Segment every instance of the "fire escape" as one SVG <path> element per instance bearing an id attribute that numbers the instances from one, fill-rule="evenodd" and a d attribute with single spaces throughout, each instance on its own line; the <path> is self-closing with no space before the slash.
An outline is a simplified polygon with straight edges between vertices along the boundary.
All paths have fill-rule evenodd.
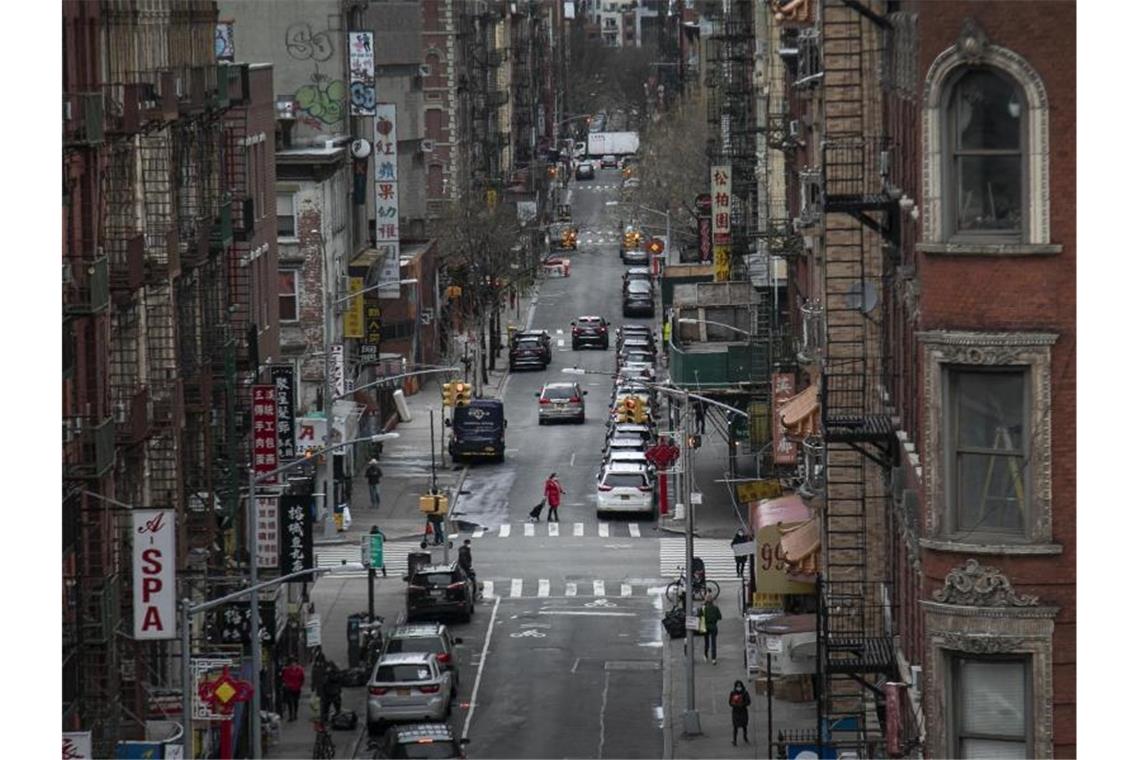
<path id="1" fill-rule="evenodd" d="M 800 30 L 798 37 L 799 88 L 822 86 L 822 158 L 818 184 L 824 252 L 822 305 L 824 323 L 821 401 L 826 483 L 822 544 L 825 572 L 820 584 L 818 615 L 819 720 L 823 745 L 867 755 L 883 739 L 884 682 L 898 680 L 891 613 L 892 597 L 882 538 L 888 498 L 880 468 L 889 468 L 896 454 L 891 420 L 885 408 L 886 362 L 879 305 L 884 291 L 882 251 L 886 240 L 897 239 L 897 196 L 887 181 L 894 149 L 882 123 L 878 86 L 884 19 L 856 0 L 825 0 L 816 28 Z M 810 182 L 801 182 L 801 192 L 815 193 Z M 867 711 L 869 691 L 877 710 Z M 816 198 L 800 198 L 809 206 Z"/>
<path id="2" fill-rule="evenodd" d="M 472 173 L 475 191 L 501 187 L 504 180 L 501 162 L 501 134 L 498 130 L 497 109 L 504 102 L 499 99 L 507 93 L 496 90 L 499 68 L 503 62 L 501 53 L 494 45 L 495 26 L 502 18 L 494 8 L 483 2 L 472 16 L 473 32 L 469 48 L 471 65 L 467 77 L 472 108 Z"/>

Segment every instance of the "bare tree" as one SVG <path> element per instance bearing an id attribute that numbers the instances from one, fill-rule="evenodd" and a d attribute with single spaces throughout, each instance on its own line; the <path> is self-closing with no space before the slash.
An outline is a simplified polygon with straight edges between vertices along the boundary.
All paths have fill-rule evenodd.
<path id="1" fill-rule="evenodd" d="M 673 107 L 658 120 L 643 131 L 640 142 L 641 159 L 637 170 L 640 182 L 633 195 L 634 202 L 660 210 L 668 209 L 674 217 L 674 228 L 688 229 L 696 225 L 697 213 L 694 196 L 707 190 L 709 178 L 705 147 L 708 130 L 708 122 L 699 101 L 692 95 L 674 102 Z"/>

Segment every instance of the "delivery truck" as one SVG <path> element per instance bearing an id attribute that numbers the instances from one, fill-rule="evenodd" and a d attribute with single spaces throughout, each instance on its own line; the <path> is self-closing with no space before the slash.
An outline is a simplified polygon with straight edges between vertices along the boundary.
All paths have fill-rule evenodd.
<path id="1" fill-rule="evenodd" d="M 588 134 L 588 155 L 592 158 L 599 158 L 604 155 L 611 155 L 619 156 L 635 154 L 639 148 L 639 135 L 635 132 L 597 132 Z"/>

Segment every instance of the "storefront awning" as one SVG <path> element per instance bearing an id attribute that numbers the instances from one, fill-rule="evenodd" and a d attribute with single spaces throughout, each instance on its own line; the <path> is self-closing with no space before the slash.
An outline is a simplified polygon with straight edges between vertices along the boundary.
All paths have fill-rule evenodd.
<path id="1" fill-rule="evenodd" d="M 817 386 L 813 385 L 786 400 L 778 409 L 778 413 L 782 422 L 791 435 L 802 438 L 809 435 L 819 434 L 819 396 Z"/>
<path id="2" fill-rule="evenodd" d="M 817 517 L 791 529 L 783 535 L 780 544 L 789 561 L 794 562 L 799 562 L 808 557 L 813 553 L 818 552 L 820 548 L 820 538 L 819 521 Z"/>
<path id="3" fill-rule="evenodd" d="M 358 404 L 364 407 L 363 414 L 370 414 L 376 412 L 379 408 L 373 399 L 372 392 L 363 390 L 359 391 L 355 391 L 353 395 L 353 401 Z"/>
<path id="4" fill-rule="evenodd" d="M 812 519 L 812 513 L 810 509 L 798 494 L 791 494 L 779 498 L 762 500 L 752 504 L 752 529 L 754 534 L 764 527 L 779 524 L 797 524 Z"/>

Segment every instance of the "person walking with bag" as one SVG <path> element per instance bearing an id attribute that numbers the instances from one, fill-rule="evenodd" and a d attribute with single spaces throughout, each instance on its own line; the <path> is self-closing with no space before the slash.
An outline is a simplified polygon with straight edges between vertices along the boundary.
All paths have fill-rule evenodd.
<path id="1" fill-rule="evenodd" d="M 561 495 L 565 493 L 554 472 L 553 471 L 545 482 L 544 489 L 545 498 L 548 506 L 547 521 L 560 522 L 557 511 L 560 504 Z"/>
<path id="2" fill-rule="evenodd" d="M 751 699 L 741 680 L 736 680 L 733 688 L 729 696 L 729 702 L 732 712 L 733 734 L 732 745 L 737 745 L 737 732 L 742 729 L 745 743 L 750 743 L 747 734 L 749 715 L 748 709 L 751 703 Z"/>
<path id="3" fill-rule="evenodd" d="M 717 646 L 718 624 L 723 615 L 713 600 L 709 599 L 705 603 L 701 611 L 701 624 L 704 629 L 704 654 L 706 661 L 710 659 L 710 644 L 712 665 L 716 665 L 717 657 Z"/>
<path id="4" fill-rule="evenodd" d="M 376 510 L 380 505 L 380 495 L 378 487 L 379 481 L 382 476 L 382 471 L 376 458 L 371 458 L 365 472 L 366 479 L 368 484 L 371 508 Z"/>
<path id="5" fill-rule="evenodd" d="M 752 538 L 746 534 L 743 528 L 739 528 L 731 541 L 731 545 L 735 554 L 735 547 L 739 545 L 751 542 Z M 739 555 L 735 555 L 736 573 L 738 577 L 743 577 L 748 559 L 748 555 Z"/>
<path id="6" fill-rule="evenodd" d="M 296 657 L 291 657 L 281 673 L 281 680 L 289 721 L 296 721 L 299 704 L 300 694 L 304 683 L 305 675 L 304 669 L 297 661 Z"/>

